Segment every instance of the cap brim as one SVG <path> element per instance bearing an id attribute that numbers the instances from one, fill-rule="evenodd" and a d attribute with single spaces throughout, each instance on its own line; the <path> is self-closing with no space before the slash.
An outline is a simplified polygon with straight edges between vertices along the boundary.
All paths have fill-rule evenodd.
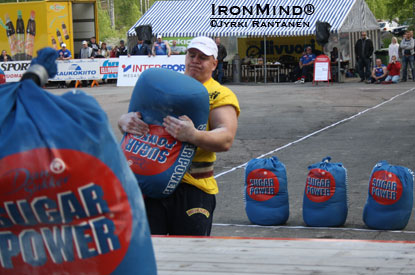
<path id="1" fill-rule="evenodd" d="M 190 46 L 188 49 L 196 49 L 200 51 L 204 54 L 208 56 L 213 56 L 216 60 L 217 56 L 216 57 L 214 53 L 212 53 L 212 52 L 209 48 L 199 44 L 199 45 Z"/>

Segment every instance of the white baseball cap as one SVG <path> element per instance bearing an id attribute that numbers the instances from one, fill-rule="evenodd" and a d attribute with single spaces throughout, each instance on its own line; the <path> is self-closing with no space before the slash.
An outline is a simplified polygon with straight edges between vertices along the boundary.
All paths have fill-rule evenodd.
<path id="1" fill-rule="evenodd" d="M 208 56 L 213 56 L 216 60 L 218 53 L 218 48 L 216 44 L 212 39 L 208 37 L 201 36 L 193 39 L 192 39 L 187 48 L 188 49 L 194 48 L 199 50 Z"/>
<path id="2" fill-rule="evenodd" d="M 62 42 L 61 47 L 66 47 L 66 45 L 67 44 L 63 43 Z"/>
<path id="3" fill-rule="evenodd" d="M 84 40 L 82 43 L 83 44 L 88 44 L 88 42 Z"/>
<path id="4" fill-rule="evenodd" d="M 157 36 L 157 39 L 162 39 L 162 37 L 159 33 Z"/>

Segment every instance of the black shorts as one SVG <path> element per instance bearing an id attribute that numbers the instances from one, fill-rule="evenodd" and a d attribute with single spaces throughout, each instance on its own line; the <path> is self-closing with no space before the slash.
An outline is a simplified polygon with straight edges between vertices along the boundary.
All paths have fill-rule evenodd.
<path id="1" fill-rule="evenodd" d="M 208 194 L 192 185 L 181 182 L 172 195 L 166 198 L 161 199 L 157 199 L 146 197 L 144 200 L 151 233 L 155 235 L 182 235 L 209 236 L 211 231 L 213 214 L 216 204 L 215 195 Z"/>

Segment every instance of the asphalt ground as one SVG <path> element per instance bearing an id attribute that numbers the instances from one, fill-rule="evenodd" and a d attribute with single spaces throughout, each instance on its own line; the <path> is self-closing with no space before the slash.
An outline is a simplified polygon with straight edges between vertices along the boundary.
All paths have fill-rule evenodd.
<path id="1" fill-rule="evenodd" d="M 392 164 L 415 169 L 415 82 L 409 82 L 390 85 L 382 85 L 357 83 L 356 79 L 349 80 L 345 83 L 293 84 L 262 84 L 228 85 L 238 97 L 241 108 L 238 130 L 233 146 L 230 151 L 217 154 L 218 159 L 215 166 L 220 192 L 217 196 L 217 205 L 214 215 L 213 236 L 230 236 L 280 238 L 324 238 L 415 241 L 415 219 L 413 210 L 409 223 L 403 231 L 394 231 L 369 230 L 362 221 L 363 210 L 367 197 L 370 174 L 374 165 L 381 160 L 385 160 Z M 243 189 L 245 177 L 244 163 L 259 156 L 267 157 L 276 156 L 284 163 L 287 169 L 290 215 L 286 225 L 265 227 L 252 225 L 245 214 Z M 320 228 L 306 227 L 302 215 L 303 193 L 309 165 L 319 162 L 326 156 L 332 156 L 332 162 L 341 162 L 347 168 L 349 208 L 345 226 L 332 228 Z M 102 84 L 98 87 L 81 89 L 96 98 L 107 114 L 117 138 L 122 139 L 116 123 L 121 114 L 127 111 L 133 87 L 117 87 L 113 84 Z M 71 89 L 47 88 L 51 93 L 60 94 Z"/>

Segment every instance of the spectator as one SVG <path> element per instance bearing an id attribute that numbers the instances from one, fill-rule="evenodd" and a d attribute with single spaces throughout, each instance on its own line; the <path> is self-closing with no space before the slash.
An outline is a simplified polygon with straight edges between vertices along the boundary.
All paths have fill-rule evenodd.
<path id="1" fill-rule="evenodd" d="M 95 55 L 94 52 L 91 47 L 88 46 L 88 42 L 84 40 L 82 43 L 82 46 L 80 50 L 79 58 L 82 59 L 90 58 L 94 58 Z"/>
<path id="2" fill-rule="evenodd" d="M 294 83 L 305 83 L 306 79 L 306 77 L 313 73 L 314 66 L 314 62 L 316 57 L 312 52 L 312 49 L 309 45 L 306 49 L 306 51 L 302 57 L 300 58 L 299 65 L 296 70 L 297 72 L 297 78 L 298 80 Z"/>
<path id="3" fill-rule="evenodd" d="M 93 57 L 98 58 L 105 58 L 102 54 L 101 49 L 97 49 L 99 50 L 97 51 L 95 56 Z"/>
<path id="4" fill-rule="evenodd" d="M 61 44 L 61 48 L 58 52 L 58 60 L 68 60 L 72 58 L 71 52 L 66 48 L 66 44 L 64 43 Z"/>
<path id="5" fill-rule="evenodd" d="M 398 83 L 400 78 L 400 74 L 401 64 L 397 59 L 398 58 L 394 55 L 393 54 L 391 61 L 388 65 L 387 67 L 388 75 L 383 83 L 385 84 Z"/>
<path id="6" fill-rule="evenodd" d="M 355 51 L 358 67 L 358 72 L 360 76 L 360 82 L 362 82 L 366 80 L 369 80 L 371 73 L 370 68 L 371 60 L 374 48 L 373 49 L 373 44 L 371 40 L 367 38 L 367 34 L 366 32 L 362 32 L 361 34 L 361 38 L 356 42 L 355 47 Z"/>
<path id="7" fill-rule="evenodd" d="M 2 52 L 0 58 L 0 62 L 2 62 L 13 61 L 10 55 L 8 55 L 6 50 L 2 50 Z"/>
<path id="8" fill-rule="evenodd" d="M 117 45 L 116 44 L 110 52 L 110 58 L 117 58 L 118 56 L 117 57 L 118 50 L 119 50 Z"/>
<path id="9" fill-rule="evenodd" d="M 178 41 L 174 40 L 172 42 L 171 50 L 171 54 L 175 55 L 179 55 L 181 51 L 180 49 L 177 45 L 176 46 L 177 42 Z"/>
<path id="10" fill-rule="evenodd" d="M 371 78 L 368 80 L 367 81 L 368 84 L 374 83 L 379 84 L 386 79 L 387 74 L 388 76 L 388 71 L 386 66 L 383 64 L 382 63 L 381 59 L 376 59 L 376 63 L 375 66 L 372 71 Z"/>
<path id="11" fill-rule="evenodd" d="M 132 50 L 131 55 L 148 55 L 150 58 L 151 54 L 151 51 L 149 45 L 148 45 L 142 41 L 144 40 L 138 40 L 137 44 Z"/>
<path id="12" fill-rule="evenodd" d="M 218 56 L 217 58 L 218 64 L 212 76 L 215 76 L 217 73 L 217 79 L 220 84 L 223 84 L 223 73 L 224 75 L 223 68 L 223 62 L 227 55 L 227 53 L 226 49 L 220 42 L 220 37 L 216 37 L 215 40 L 215 42 L 218 48 Z"/>
<path id="13" fill-rule="evenodd" d="M 402 76 L 402 82 L 406 82 L 407 78 L 408 64 L 411 69 L 412 73 L 412 77 L 413 81 L 415 81 L 414 60 L 414 40 L 411 36 L 411 34 L 408 30 L 403 37 L 402 41 L 401 42 L 400 47 L 402 50 L 402 65 L 403 69 Z"/>
<path id="14" fill-rule="evenodd" d="M 91 37 L 89 42 L 88 45 L 90 47 L 91 47 L 94 53 L 94 56 L 97 55 L 98 51 L 100 48 L 98 44 L 96 43 L 96 39 L 95 37 Z"/>
<path id="15" fill-rule="evenodd" d="M 105 42 L 103 42 L 101 46 L 101 54 L 102 54 L 104 58 L 109 58 L 110 56 L 110 51 L 109 51 Z"/>
<path id="16" fill-rule="evenodd" d="M 88 46 L 88 42 L 84 40 L 82 43 L 82 46 L 80 50 L 79 58 L 82 59 L 94 58 L 95 54 L 92 48 Z M 82 80 L 82 86 L 83 86 L 87 87 L 85 86 L 89 85 L 89 81 L 87 80 Z"/>
<path id="17" fill-rule="evenodd" d="M 61 44 L 61 48 L 58 52 L 58 60 L 68 60 L 72 58 L 71 52 L 66 48 L 66 44 L 64 43 Z M 58 81 L 57 86 L 59 88 L 66 88 L 67 86 L 65 81 Z"/>
<path id="18" fill-rule="evenodd" d="M 333 80 L 334 78 L 337 82 L 338 72 L 338 67 L 339 69 L 338 63 L 339 59 L 339 55 L 337 47 L 333 47 L 333 49 L 331 53 L 330 54 L 331 69 Z"/>
<path id="19" fill-rule="evenodd" d="M 392 37 L 391 42 L 388 49 L 389 61 L 390 63 L 392 60 L 392 56 L 395 56 L 396 60 L 399 60 L 399 44 L 397 43 L 397 39 L 396 37 Z"/>
<path id="20" fill-rule="evenodd" d="M 164 41 L 162 41 L 162 37 L 161 35 L 157 35 L 157 40 L 153 45 L 152 49 L 152 53 L 154 56 L 157 55 L 165 55 L 167 54 L 169 58 L 171 55 L 171 50 L 169 45 L 168 42 Z"/>
<path id="21" fill-rule="evenodd" d="M 128 48 L 125 46 L 124 41 L 124 40 L 120 40 L 120 46 L 118 47 L 117 56 L 118 57 L 124 55 L 128 55 Z"/>

